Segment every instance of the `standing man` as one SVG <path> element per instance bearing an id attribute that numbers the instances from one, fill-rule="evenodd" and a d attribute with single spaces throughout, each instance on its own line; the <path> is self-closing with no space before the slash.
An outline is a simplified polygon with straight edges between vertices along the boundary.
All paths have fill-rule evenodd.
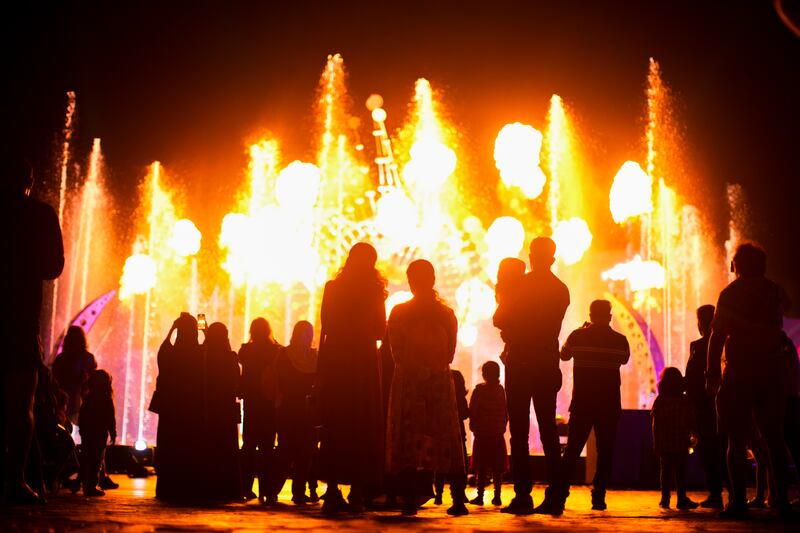
<path id="1" fill-rule="evenodd" d="M 556 244 L 551 238 L 539 237 L 531 241 L 529 258 L 531 269 L 520 283 L 516 298 L 498 307 L 494 317 L 494 325 L 500 329 L 508 351 L 506 366 L 506 389 L 511 439 L 511 454 L 515 496 L 510 504 L 501 511 L 513 514 L 560 514 L 562 509 L 556 494 L 560 464 L 560 447 L 556 427 L 556 398 L 561 386 L 561 373 L 559 367 L 559 334 L 564 316 L 570 301 L 568 288 L 550 271 L 555 260 Z M 544 501 L 534 509 L 531 495 L 532 487 L 529 448 L 530 414 L 531 400 L 535 410 L 545 457 L 548 486 Z"/>
<path id="2" fill-rule="evenodd" d="M 697 326 L 701 337 L 690 343 L 690 355 L 686 365 L 685 378 L 688 398 L 691 404 L 694 416 L 695 432 L 698 442 L 698 451 L 704 470 L 709 496 L 700 503 L 701 508 L 723 509 L 722 489 L 727 472 L 725 461 L 725 451 L 717 427 L 717 414 L 714 397 L 709 395 L 705 387 L 705 375 L 711 326 L 715 311 L 714 305 L 703 305 L 697 309 Z"/>
<path id="3" fill-rule="evenodd" d="M 0 307 L 0 336 L 3 340 L 3 348 L 0 357 L 0 393 L 2 424 L 0 449 L 7 452 L 2 459 L 2 477 L 7 481 L 6 502 L 13 504 L 43 503 L 43 498 L 35 493 L 26 483 L 24 475 L 33 432 L 33 402 L 38 368 L 43 364 L 39 332 L 39 323 L 42 301 L 42 282 L 59 276 L 64 266 L 63 243 L 57 215 L 50 206 L 29 196 L 33 183 L 32 169 L 26 161 L 16 158 L 10 158 L 1 162 L 0 197 L 0 248 L 3 252 L 5 273 L 0 277 L 0 293 L 3 303 Z"/>
<path id="4" fill-rule="evenodd" d="M 748 517 L 746 489 L 747 472 L 746 447 L 752 419 L 767 444 L 770 462 L 770 474 L 774 480 L 776 505 L 783 519 L 790 514 L 787 490 L 787 454 L 784 441 L 783 425 L 786 402 L 786 378 L 782 317 L 791 304 L 784 289 L 766 277 L 766 252 L 754 244 L 741 244 L 736 251 L 731 265 L 736 277 L 720 294 L 712 325 L 707 364 L 707 389 L 710 394 L 718 394 L 716 400 L 720 430 L 728 435 L 728 468 L 731 485 L 730 499 L 727 507 L 719 513 L 721 518 L 739 519 Z M 722 362 L 723 347 L 726 356 Z"/>
<path id="5" fill-rule="evenodd" d="M 610 302 L 606 300 L 594 300 L 590 306 L 590 323 L 570 334 L 561 351 L 561 360 L 574 360 L 572 401 L 570 407 L 569 436 L 561 467 L 559 502 L 562 510 L 569 493 L 570 480 L 576 463 L 593 428 L 595 432 L 597 448 L 597 462 L 592 491 L 592 510 L 603 510 L 607 508 L 605 498 L 607 485 L 611 475 L 614 447 L 621 407 L 619 366 L 626 364 L 630 357 L 629 345 L 625 336 L 613 330 L 610 325 L 612 316 Z"/>

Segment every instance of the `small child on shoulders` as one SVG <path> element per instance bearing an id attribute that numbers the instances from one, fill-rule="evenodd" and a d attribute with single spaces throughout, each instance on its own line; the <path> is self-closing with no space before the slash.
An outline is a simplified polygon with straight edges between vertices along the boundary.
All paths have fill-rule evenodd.
<path id="1" fill-rule="evenodd" d="M 497 275 L 497 281 L 495 287 L 495 294 L 497 305 L 495 316 L 502 315 L 514 299 L 521 283 L 525 275 L 526 266 L 524 262 L 517 258 L 505 258 L 499 263 Z M 500 357 L 501 362 L 507 365 L 508 353 L 508 348 L 506 343 Z"/>

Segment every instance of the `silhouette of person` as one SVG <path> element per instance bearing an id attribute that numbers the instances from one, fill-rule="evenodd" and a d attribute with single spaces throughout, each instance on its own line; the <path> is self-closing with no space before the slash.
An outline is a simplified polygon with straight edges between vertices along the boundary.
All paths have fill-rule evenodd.
<path id="1" fill-rule="evenodd" d="M 525 275 L 526 266 L 524 262 L 517 258 L 505 258 L 499 263 L 495 291 L 495 295 L 498 308 L 497 313 L 502 315 L 505 307 L 511 304 L 517 296 L 517 291 L 523 282 Z M 501 363 L 506 364 L 508 357 L 508 346 L 504 344 L 504 349 L 500 356 Z"/>
<path id="2" fill-rule="evenodd" d="M 357 512 L 363 511 L 365 488 L 379 486 L 384 465 L 384 430 L 381 384 L 381 361 L 376 342 L 384 337 L 386 326 L 385 313 L 386 281 L 375 267 L 377 253 L 371 245 L 361 242 L 352 247 L 343 267 L 336 277 L 326 283 L 321 304 L 321 335 L 317 371 L 318 401 L 321 426 L 320 437 L 320 477 L 329 484 L 322 510 L 326 515 L 346 510 Z M 339 489 L 339 483 L 352 485 L 346 505 Z"/>
<path id="3" fill-rule="evenodd" d="M 654 402 L 651 412 L 654 450 L 660 461 L 661 508 L 666 509 L 670 508 L 671 487 L 674 479 L 677 495 L 677 509 L 688 510 L 698 507 L 697 503 L 688 498 L 686 494 L 686 473 L 693 422 L 691 405 L 684 391 L 685 387 L 683 377 L 676 367 L 665 367 L 661 374 L 658 386 L 659 394 Z"/>
<path id="4" fill-rule="evenodd" d="M 560 492 L 561 506 L 568 496 L 570 482 L 575 466 L 593 428 L 597 447 L 597 462 L 592 491 L 592 510 L 606 510 L 605 495 L 611 472 L 618 421 L 621 413 L 620 380 L 620 366 L 627 364 L 630 354 L 628 342 L 625 336 L 613 330 L 610 325 L 612 317 L 610 301 L 596 300 L 590 304 L 590 323 L 575 330 L 569 335 L 561 350 L 561 361 L 573 360 L 573 388 L 570 412 L 568 443 L 561 464 L 562 471 L 560 477 L 563 488 Z"/>
<path id="5" fill-rule="evenodd" d="M 174 322 L 159 349 L 157 357 L 158 373 L 156 387 L 149 409 L 158 414 L 157 441 L 155 464 L 157 475 L 156 498 L 174 501 L 198 499 L 202 497 L 202 480 L 203 458 L 199 447 L 204 435 L 202 431 L 203 415 L 203 360 L 201 348 L 198 342 L 198 325 L 196 319 L 188 313 L 182 313 Z M 170 341 L 174 332 L 176 334 L 174 344 Z"/>
<path id="6" fill-rule="evenodd" d="M 800 363 L 797 349 L 792 340 L 784 332 L 784 350 L 788 385 L 787 390 L 787 398 L 784 428 L 784 433 L 787 447 L 794 461 L 796 469 L 800 471 L 800 434 Z"/>
<path id="7" fill-rule="evenodd" d="M 79 326 L 70 326 L 65 336 L 62 350 L 56 357 L 53 363 L 53 375 L 58 385 L 68 396 L 67 416 L 73 424 L 77 424 L 77 419 L 90 374 L 98 368 L 94 355 L 88 351 L 87 341 L 85 333 Z"/>
<path id="8" fill-rule="evenodd" d="M 507 467 L 507 453 L 505 435 L 508 420 L 505 391 L 500 382 L 500 367 L 495 361 L 487 361 L 482 367 L 484 382 L 477 385 L 473 391 L 469 404 L 470 428 L 474 435 L 472 461 L 472 467 L 477 477 L 477 496 L 470 503 L 483 506 L 484 491 L 490 472 L 493 477 L 494 485 L 493 505 L 497 506 L 501 505 L 502 477 Z"/>
<path id="9" fill-rule="evenodd" d="M 746 500 L 746 447 L 752 419 L 767 444 L 772 477 L 776 490 L 775 501 L 782 518 L 790 515 L 787 487 L 787 458 L 783 427 L 786 403 L 786 374 L 782 317 L 791 304 L 784 289 L 766 277 L 766 252 L 755 244 L 742 244 L 736 249 L 731 266 L 737 278 L 721 291 L 716 308 L 709 343 L 707 371 L 707 390 L 715 394 L 720 428 L 728 437 L 728 468 L 731 485 L 730 499 L 727 507 L 720 513 L 720 517 L 736 519 L 748 516 Z M 724 347 L 724 372 L 721 364 Z"/>
<path id="10" fill-rule="evenodd" d="M 241 479 L 238 458 L 239 447 L 237 426 L 240 421 L 240 409 L 237 399 L 237 391 L 239 386 L 240 372 L 236 353 L 231 350 L 227 327 L 218 321 L 208 326 L 203 344 L 204 366 L 204 418 L 202 447 L 207 455 L 204 466 L 205 494 L 206 499 L 217 501 L 235 501 L 242 500 Z"/>
<path id="11" fill-rule="evenodd" d="M 7 504 L 44 503 L 43 498 L 32 490 L 25 481 L 25 473 L 33 432 L 33 404 L 37 379 L 37 369 L 42 363 L 42 351 L 39 336 L 39 321 L 42 303 L 43 281 L 55 279 L 61 274 L 64 264 L 63 242 L 57 214 L 50 206 L 29 196 L 33 183 L 32 167 L 25 160 L 14 157 L 4 158 L 0 163 L 0 223 L 4 229 L 0 242 L 5 270 L 0 287 L 5 304 L 0 307 L 0 337 L 4 341 L 3 355 L 0 361 L 0 450 L 7 450 L 0 459 L 0 479 L 7 479 L 5 494 Z"/>
<path id="12" fill-rule="evenodd" d="M 513 514 L 529 514 L 533 513 L 558 514 L 561 509 L 555 491 L 558 484 L 560 457 L 560 446 L 556 426 L 556 398 L 561 386 L 561 373 L 559 367 L 559 334 L 564 316 L 570 301 L 568 288 L 551 271 L 556 249 L 554 241 L 546 237 L 537 237 L 531 242 L 529 257 L 532 270 L 525 275 L 513 300 L 507 305 L 500 305 L 494 316 L 494 325 L 499 328 L 508 350 L 506 369 L 506 390 L 511 438 L 511 454 L 515 496 L 510 504 L 501 511 Z M 548 486 L 544 501 L 534 510 L 531 494 L 532 488 L 529 448 L 530 414 L 531 400 L 535 410 L 545 457 Z"/>
<path id="13" fill-rule="evenodd" d="M 407 268 L 407 278 L 413 296 L 411 300 L 394 307 L 389 318 L 388 329 L 390 344 L 395 366 L 390 397 L 387 428 L 387 469 L 398 476 L 403 496 L 403 515 L 416 515 L 418 478 L 420 471 L 447 473 L 450 477 L 453 504 L 446 512 L 454 516 L 468 514 L 464 499 L 465 471 L 459 415 L 453 381 L 449 366 L 455 354 L 458 324 L 453 310 L 442 301 L 434 288 L 435 274 L 433 264 L 424 260 L 415 260 Z"/>
<path id="14" fill-rule="evenodd" d="M 295 324 L 289 345 L 280 351 L 277 362 L 279 400 L 277 408 L 278 432 L 278 454 L 281 472 L 277 485 L 281 488 L 290 474 L 292 478 L 292 501 L 300 506 L 311 501 L 305 490 L 310 477 L 313 454 L 316 444 L 314 424 L 309 409 L 309 400 L 316 377 L 317 350 L 312 347 L 314 329 L 311 323 L 303 320 Z"/>
<path id="15" fill-rule="evenodd" d="M 701 338 L 690 343 L 690 353 L 685 372 L 685 379 L 688 398 L 692 406 L 694 419 L 698 453 L 705 473 L 708 497 L 699 504 L 703 508 L 723 509 L 722 491 L 727 472 L 725 461 L 725 450 L 717 430 L 715 398 L 709 395 L 705 386 L 705 374 L 707 363 L 708 343 L 715 309 L 713 305 L 705 305 L 697 308 L 697 323 Z"/>
<path id="16" fill-rule="evenodd" d="M 276 476 L 276 467 L 274 459 L 274 450 L 277 428 L 275 407 L 277 390 L 276 360 L 281 347 L 274 339 L 270 324 L 266 319 L 259 317 L 252 321 L 250 328 L 250 341 L 241 346 L 238 356 L 238 361 L 242 368 L 239 396 L 244 400 L 244 416 L 242 453 L 244 490 L 246 500 L 256 497 L 252 490 L 253 482 L 257 473 L 259 482 L 259 499 L 265 503 L 274 503 L 280 488 L 275 486 Z"/>
<path id="17" fill-rule="evenodd" d="M 107 443 L 110 438 L 113 445 L 116 440 L 116 422 L 111 375 L 104 370 L 93 370 L 89 377 L 86 397 L 80 409 L 79 416 L 79 427 L 81 438 L 81 477 L 84 496 L 104 496 L 105 492 L 97 488 L 100 469 Z"/>
<path id="18" fill-rule="evenodd" d="M 466 446 L 466 430 L 464 422 L 469 418 L 469 405 L 467 399 L 468 392 L 463 374 L 458 369 L 451 369 L 460 423 L 460 427 L 462 438 L 462 450 L 464 457 L 464 464 L 469 465 L 469 459 Z M 436 472 L 434 478 L 434 503 L 440 506 L 443 502 L 444 485 L 447 477 L 447 473 L 440 473 Z M 462 499 L 467 500 L 465 494 Z"/>

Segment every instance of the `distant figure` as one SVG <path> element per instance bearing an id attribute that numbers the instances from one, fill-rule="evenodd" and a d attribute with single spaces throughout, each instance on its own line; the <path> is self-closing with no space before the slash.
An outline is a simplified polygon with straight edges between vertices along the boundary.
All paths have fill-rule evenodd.
<path id="1" fill-rule="evenodd" d="M 157 441 L 155 464 L 157 475 L 156 498 L 170 501 L 193 500 L 202 497 L 203 458 L 198 446 L 203 440 L 203 368 L 204 360 L 198 340 L 198 325 L 196 319 L 188 313 L 183 313 L 175 320 L 158 352 L 158 377 L 149 410 L 158 414 Z M 176 336 L 174 344 L 170 341 L 174 332 Z"/>
<path id="2" fill-rule="evenodd" d="M 67 395 L 69 399 L 67 410 L 67 415 L 72 423 L 76 424 L 83 396 L 85 395 L 89 376 L 97 367 L 96 359 L 93 354 L 88 351 L 87 341 L 85 333 L 79 326 L 70 326 L 64 338 L 62 351 L 56 357 L 53 363 L 53 376 L 57 384 Z"/>
<path id="3" fill-rule="evenodd" d="M 54 494 L 58 492 L 62 482 L 72 474 L 77 463 L 74 459 L 75 444 L 71 435 L 72 426 L 66 418 L 66 395 L 55 383 L 48 368 L 42 364 L 39 370 L 34 408 L 36 436 L 41 454 L 41 470 L 42 484 L 48 493 Z M 30 471 L 31 461 L 29 461 L 28 473 Z"/>
<path id="4" fill-rule="evenodd" d="M 277 374 L 276 363 L 281 347 L 274 339 L 270 323 L 260 316 L 251 322 L 250 329 L 250 341 L 241 346 L 238 355 L 238 361 L 242 368 L 239 396 L 244 400 L 244 419 L 241 451 L 243 484 L 246 499 L 253 499 L 255 495 L 252 490 L 254 478 L 258 475 L 259 487 L 259 499 L 264 503 L 274 503 L 280 488 L 275 486 L 276 465 L 274 458 L 274 450 L 277 428 L 275 405 L 277 398 Z"/>
<path id="5" fill-rule="evenodd" d="M 500 367 L 495 361 L 487 361 L 482 367 L 483 383 L 478 384 L 473 391 L 469 404 L 470 422 L 470 430 L 474 433 L 472 460 L 472 468 L 477 477 L 477 497 L 470 502 L 474 505 L 483 505 L 485 487 L 491 473 L 494 484 L 494 493 L 491 505 L 501 506 L 502 478 L 507 466 L 507 451 L 505 439 L 505 433 L 508 421 L 505 391 L 500 382 Z"/>
<path id="6" fill-rule="evenodd" d="M 784 332 L 784 352 L 788 385 L 787 390 L 787 400 L 784 427 L 784 432 L 786 444 L 794 462 L 796 470 L 800 471 L 800 362 L 797 349 L 792 340 Z"/>
<path id="7" fill-rule="evenodd" d="M 90 375 L 88 383 L 88 392 L 79 412 L 79 425 L 81 440 L 81 477 L 84 496 L 104 496 L 105 492 L 97 488 L 101 463 L 109 438 L 114 445 L 116 439 L 116 423 L 111 376 L 104 370 L 94 370 Z"/>
<path id="8" fill-rule="evenodd" d="M 241 479 L 238 458 L 238 425 L 240 421 L 240 410 L 236 395 L 239 385 L 240 372 L 236 353 L 232 351 L 228 337 L 228 331 L 224 324 L 215 321 L 207 328 L 203 345 L 205 374 L 204 379 L 204 410 L 203 441 L 199 444 L 206 454 L 206 460 L 204 466 L 205 495 L 206 499 L 217 501 L 242 501 Z"/>
<path id="9" fill-rule="evenodd" d="M 783 423 L 785 418 L 787 383 L 782 316 L 791 305 L 784 289 L 766 277 L 766 253 L 759 247 L 752 244 L 741 244 L 735 252 L 732 267 L 736 277 L 720 294 L 715 313 L 709 345 L 707 374 L 707 388 L 711 394 L 717 393 L 717 407 L 720 429 L 728 435 L 728 467 L 731 484 L 729 505 L 720 513 L 720 517 L 736 519 L 748 517 L 746 494 L 747 467 L 745 453 L 751 421 L 755 421 L 757 429 L 766 442 L 776 494 L 775 502 L 781 517 L 788 518 L 791 513 L 788 498 L 787 476 L 788 460 L 784 439 Z M 725 352 L 724 372 L 721 365 L 723 348 Z"/>
<path id="10" fill-rule="evenodd" d="M 467 392 L 464 376 L 459 370 L 451 368 L 451 375 L 452 375 L 460 423 L 460 427 L 462 440 L 462 449 L 464 457 L 464 464 L 468 466 L 469 462 L 466 445 L 466 430 L 464 422 L 469 418 L 469 406 L 467 400 Z M 444 485 L 447 478 L 447 473 L 435 473 L 434 480 L 434 503 L 440 506 L 443 502 Z M 466 502 L 466 494 L 462 497 Z"/>
<path id="11" fill-rule="evenodd" d="M 362 512 L 366 487 L 379 485 L 384 466 L 384 430 L 381 385 L 381 361 L 376 342 L 384 337 L 386 326 L 385 313 L 386 281 L 375 267 L 377 253 L 371 245 L 357 242 L 351 249 L 343 267 L 336 277 L 326 283 L 321 304 L 321 335 L 318 364 L 318 402 L 321 420 L 320 445 L 320 476 L 329 484 L 322 511 L 329 514 L 345 510 Z M 339 483 L 350 484 L 349 505 L 345 503 L 339 488 Z"/>
<path id="12" fill-rule="evenodd" d="M 556 493 L 560 466 L 560 446 L 556 426 L 556 399 L 561 386 L 561 374 L 559 366 L 559 335 L 563 319 L 570 300 L 568 288 L 550 271 L 555 259 L 556 246 L 552 238 L 540 237 L 531 241 L 529 258 L 532 270 L 526 274 L 509 305 L 500 304 L 494 316 L 494 325 L 499 328 L 508 351 L 505 376 L 511 441 L 511 454 L 515 496 L 510 505 L 503 509 L 504 513 L 521 514 L 541 513 L 548 514 L 559 514 L 561 510 Z M 533 401 L 545 457 L 548 485 L 543 502 L 534 510 L 531 494 L 532 484 L 529 450 L 530 412 L 531 401 Z"/>
<path id="13" fill-rule="evenodd" d="M 464 500 L 464 487 L 466 478 L 459 417 L 453 381 L 449 366 L 454 357 L 457 341 L 457 320 L 452 309 L 440 300 L 434 288 L 435 276 L 433 265 L 426 260 L 415 260 L 407 268 L 407 278 L 413 297 L 410 301 L 395 306 L 390 315 L 388 328 L 392 354 L 395 363 L 389 408 L 387 430 L 387 466 L 390 473 L 397 474 L 403 498 L 403 515 L 414 515 L 417 511 L 417 491 L 420 472 L 437 472 L 449 474 L 453 503 L 446 513 L 452 515 L 463 515 L 468 513 Z"/>
<path id="14" fill-rule="evenodd" d="M 309 400 L 316 377 L 317 357 L 317 350 L 312 347 L 314 328 L 310 322 L 303 320 L 295 324 L 289 345 L 280 351 L 277 362 L 278 388 L 279 397 L 277 409 L 278 447 L 278 455 L 281 473 L 276 486 L 281 488 L 290 474 L 292 479 L 292 501 L 299 505 L 311 502 L 316 490 L 316 483 L 310 479 L 312 460 L 316 446 L 315 427 L 310 413 Z M 306 495 L 306 485 L 311 481 L 311 495 Z"/>
<path id="15" fill-rule="evenodd" d="M 612 317 L 610 301 L 597 299 L 590 304 L 590 324 L 572 331 L 561 350 L 561 361 L 573 360 L 573 389 L 570 411 L 568 443 L 562 459 L 561 490 L 562 505 L 568 496 L 570 483 L 575 466 L 593 428 L 594 429 L 597 449 L 597 461 L 592 493 L 592 509 L 601 511 L 607 508 L 605 500 L 607 485 L 610 480 L 618 422 L 621 413 L 620 380 L 620 366 L 627 364 L 630 357 L 629 345 L 625 336 L 613 330 L 610 325 Z"/>
<path id="16" fill-rule="evenodd" d="M 511 304 L 515 299 L 525 277 L 526 265 L 523 261 L 517 258 L 505 258 L 499 263 L 495 291 L 495 295 L 498 311 L 502 316 L 503 310 L 500 310 Z M 508 346 L 504 343 L 504 349 L 500 356 L 500 360 L 506 365 L 508 357 Z"/>
<path id="17" fill-rule="evenodd" d="M 684 393 L 683 377 L 676 367 L 667 367 L 662 371 L 658 385 L 659 394 L 654 402 L 651 413 L 654 447 L 654 451 L 660 460 L 660 476 L 661 494 L 660 507 L 667 510 L 670 506 L 671 487 L 674 479 L 677 495 L 677 509 L 687 510 L 697 508 L 698 504 L 686 496 L 686 474 L 692 427 L 692 409 L 688 399 Z"/>
<path id="18" fill-rule="evenodd" d="M 690 355 L 686 365 L 685 378 L 688 398 L 692 406 L 697 440 L 697 448 L 705 473 L 708 497 L 699 504 L 702 508 L 723 509 L 722 488 L 728 473 L 725 461 L 725 450 L 717 429 L 717 415 L 714 397 L 709 395 L 705 386 L 705 374 L 707 362 L 708 345 L 715 308 L 711 305 L 705 305 L 697 308 L 697 324 L 701 338 L 690 343 Z"/>
<path id="19" fill-rule="evenodd" d="M 50 206 L 29 196 L 33 183 L 32 167 L 22 158 L 11 157 L 0 160 L 0 227 L 4 228 L 0 242 L 3 257 L 4 271 L 0 285 L 3 303 L 0 307 L 0 336 L 3 340 L 3 354 L 0 358 L 0 418 L 4 423 L 0 430 L 0 450 L 6 450 L 6 454 L 0 454 L 0 479 L 7 479 L 4 498 L 8 504 L 44 503 L 44 499 L 30 488 L 25 480 L 26 464 L 33 434 L 33 404 L 37 378 L 37 369 L 42 363 L 42 352 L 39 336 L 39 324 L 42 302 L 42 281 L 55 279 L 61 274 L 64 263 L 63 243 L 57 215 Z"/>

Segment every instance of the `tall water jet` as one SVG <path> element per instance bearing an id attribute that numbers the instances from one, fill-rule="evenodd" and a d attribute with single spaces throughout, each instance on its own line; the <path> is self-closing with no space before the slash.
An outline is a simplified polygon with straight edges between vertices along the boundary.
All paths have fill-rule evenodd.
<path id="1" fill-rule="evenodd" d="M 76 106 L 76 97 L 75 92 L 71 91 L 67 92 L 68 103 L 66 113 L 60 162 L 60 175 L 58 205 L 58 219 L 63 226 L 66 202 L 68 182 L 68 171 L 70 160 L 70 144 L 73 133 L 73 118 Z M 50 353 L 50 350 L 54 349 L 58 315 L 57 317 L 58 306 L 59 280 L 58 277 L 53 283 L 49 329 L 46 346 L 46 355 L 52 358 L 55 354 Z"/>
<path id="2" fill-rule="evenodd" d="M 566 108 L 560 96 L 553 94 L 550 100 L 545 139 L 546 163 L 548 174 L 548 194 L 549 220 L 550 230 L 556 239 L 558 259 L 569 266 L 579 261 L 591 244 L 592 237 L 587 223 L 584 202 L 582 163 L 580 159 L 580 148 Z"/>

